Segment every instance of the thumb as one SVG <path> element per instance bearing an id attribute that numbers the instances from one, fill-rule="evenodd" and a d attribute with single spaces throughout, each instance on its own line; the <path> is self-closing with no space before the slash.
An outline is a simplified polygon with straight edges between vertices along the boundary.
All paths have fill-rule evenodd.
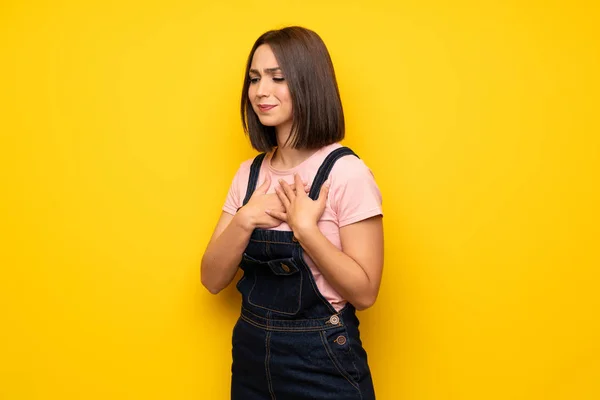
<path id="1" fill-rule="evenodd" d="M 255 193 L 264 194 L 268 191 L 269 187 L 270 187 L 271 179 L 269 175 L 268 174 L 265 178 L 265 180 L 255 191 Z"/>

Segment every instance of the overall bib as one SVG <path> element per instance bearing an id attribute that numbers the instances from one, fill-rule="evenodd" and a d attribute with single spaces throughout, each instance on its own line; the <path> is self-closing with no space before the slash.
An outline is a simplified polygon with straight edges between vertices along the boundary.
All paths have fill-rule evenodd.
<path id="1" fill-rule="evenodd" d="M 240 265 L 245 273 L 236 286 L 242 295 L 241 314 L 233 330 L 231 400 L 306 400 L 310 399 L 367 400 L 375 399 L 374 391 L 366 353 L 362 346 L 358 329 L 359 323 L 353 306 L 348 302 L 338 313 L 319 291 L 310 269 L 303 259 L 303 250 L 291 231 L 254 229 Z M 315 201 L 335 162 L 341 157 L 355 154 L 348 148 L 342 147 L 330 153 L 320 167 L 312 185 L 309 197 Z M 256 188 L 260 167 L 266 154 L 261 154 L 255 158 L 251 167 L 247 192 L 243 204 L 247 203 Z"/>

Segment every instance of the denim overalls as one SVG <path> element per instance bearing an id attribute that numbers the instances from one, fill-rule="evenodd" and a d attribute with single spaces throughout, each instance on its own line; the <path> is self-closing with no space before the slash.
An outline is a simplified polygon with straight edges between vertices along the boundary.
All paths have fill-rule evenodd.
<path id="1" fill-rule="evenodd" d="M 306 400 L 310 399 L 363 400 L 375 399 L 374 391 L 366 353 L 362 346 L 358 329 L 359 323 L 353 306 L 349 303 L 338 313 L 319 291 L 309 268 L 303 259 L 303 250 L 291 231 L 255 229 L 242 258 L 241 264 L 244 274 L 236 286 L 242 295 L 241 315 L 233 330 L 231 400 Z M 309 193 L 310 198 L 316 199 L 334 164 L 339 158 L 348 155 L 356 155 L 348 148 L 342 147 L 331 152 L 320 166 Z M 261 154 L 255 158 L 251 167 L 247 192 L 243 204 L 247 203 L 256 187 L 260 168 L 265 154 Z"/>

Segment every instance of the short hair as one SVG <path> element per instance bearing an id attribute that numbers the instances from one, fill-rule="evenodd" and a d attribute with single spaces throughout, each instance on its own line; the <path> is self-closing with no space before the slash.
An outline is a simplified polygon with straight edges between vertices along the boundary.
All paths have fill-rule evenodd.
<path id="1" fill-rule="evenodd" d="M 249 72 L 255 51 L 262 44 L 270 46 L 286 80 L 292 101 L 292 128 L 289 140 L 292 148 L 315 149 L 343 140 L 345 133 L 345 125 L 342 105 L 333 65 L 328 51 L 323 41 L 314 31 L 298 26 L 293 26 L 269 31 L 261 35 L 254 44 L 247 61 L 241 100 L 241 115 L 244 132 L 249 136 L 252 147 L 261 152 L 271 151 L 277 145 L 275 127 L 263 125 L 254 111 L 248 95 L 250 81 Z"/>

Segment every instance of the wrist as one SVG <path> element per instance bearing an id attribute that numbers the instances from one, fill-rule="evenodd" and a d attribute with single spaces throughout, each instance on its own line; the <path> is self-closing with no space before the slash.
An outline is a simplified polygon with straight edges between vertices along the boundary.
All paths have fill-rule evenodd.
<path id="1" fill-rule="evenodd" d="M 238 226 L 242 229 L 247 232 L 252 232 L 255 228 L 255 224 L 253 219 L 251 215 L 247 212 L 247 208 L 243 207 L 240 207 L 234 217 L 234 220 L 237 226 Z"/>
<path id="2" fill-rule="evenodd" d="M 302 243 L 302 242 L 306 241 L 308 237 L 314 237 L 315 235 L 320 233 L 320 231 L 317 225 L 313 223 L 313 225 L 302 226 L 294 228 L 294 235 L 298 241 Z"/>

